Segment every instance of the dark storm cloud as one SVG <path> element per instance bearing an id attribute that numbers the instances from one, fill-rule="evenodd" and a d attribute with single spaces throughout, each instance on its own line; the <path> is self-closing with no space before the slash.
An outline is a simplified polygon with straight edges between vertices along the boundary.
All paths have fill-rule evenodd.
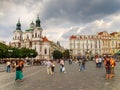
<path id="1" fill-rule="evenodd" d="M 62 37 L 66 39 L 70 37 L 72 35 L 76 35 L 77 33 L 77 29 L 78 31 L 79 27 L 74 27 L 72 28 L 67 32 L 62 35 Z"/>
<path id="2" fill-rule="evenodd" d="M 120 0 L 1 0 L 0 3 L 0 40 L 2 36 L 2 38 L 5 38 L 10 35 L 12 36 L 14 34 L 10 34 L 15 30 L 17 21 L 19 17 L 20 17 L 22 28 L 22 30 L 29 28 L 29 23 L 36 20 L 37 15 L 38 13 L 41 20 L 41 25 L 43 29 L 46 29 L 47 34 L 51 37 L 49 38 L 53 38 L 53 40 L 59 35 L 58 40 L 65 40 L 62 42 L 66 42 L 68 38 L 72 35 L 81 34 L 94 34 L 99 31 L 104 30 L 105 30 L 105 24 L 110 22 L 111 23 L 106 29 L 111 31 L 115 29 L 119 30 L 119 25 L 120 19 L 119 21 L 120 14 L 119 16 L 120 6 Z M 98 23 L 93 24 L 97 19 Z M 103 20 L 103 24 L 101 21 L 99 20 Z M 118 12 L 118 17 L 117 15 Z M 108 19 L 110 20 L 105 20 Z"/>
<path id="3" fill-rule="evenodd" d="M 112 14 L 116 12 L 120 9 L 120 2 L 116 0 L 52 0 L 46 4 L 44 9 L 45 9 L 42 15 L 45 18 L 43 19 L 50 20 L 52 18 L 56 19 L 56 22 L 59 18 L 60 19 L 64 21 L 60 23 L 69 22 L 76 24 L 74 23 L 87 23 L 93 21 L 97 19 L 100 19 L 108 15 Z"/>

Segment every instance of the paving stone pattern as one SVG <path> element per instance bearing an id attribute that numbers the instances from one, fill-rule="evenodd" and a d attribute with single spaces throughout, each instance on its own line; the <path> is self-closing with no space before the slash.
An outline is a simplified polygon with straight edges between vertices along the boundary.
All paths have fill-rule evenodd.
<path id="1" fill-rule="evenodd" d="M 69 66 L 68 62 L 65 63 L 66 69 L 66 73 L 60 73 L 59 70 L 59 66 L 60 65 L 56 64 L 55 73 L 54 75 L 47 75 L 46 70 L 46 66 L 35 66 L 29 67 L 24 69 L 24 81 L 22 82 L 15 82 L 14 77 L 15 79 L 15 72 L 10 73 L 4 72 L 0 72 L 0 90 L 120 90 L 120 62 L 117 62 L 117 65 L 115 69 L 115 76 L 113 79 L 109 80 L 105 80 L 105 68 L 97 68 L 95 67 L 95 63 L 92 61 L 90 61 L 86 63 L 86 70 L 84 71 L 79 71 L 79 68 L 78 63 L 74 63 L 70 65 Z"/>

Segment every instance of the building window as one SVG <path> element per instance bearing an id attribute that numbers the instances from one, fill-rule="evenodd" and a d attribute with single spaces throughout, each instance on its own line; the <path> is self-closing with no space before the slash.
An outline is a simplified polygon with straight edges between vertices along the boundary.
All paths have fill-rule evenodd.
<path id="1" fill-rule="evenodd" d="M 44 53 L 47 54 L 47 49 L 46 50 L 45 48 Z"/>
<path id="2" fill-rule="evenodd" d="M 37 33 L 35 33 L 35 37 L 37 37 Z"/>
<path id="3" fill-rule="evenodd" d="M 29 45 L 30 43 L 30 47 L 32 47 L 32 42 L 30 41 Z"/>

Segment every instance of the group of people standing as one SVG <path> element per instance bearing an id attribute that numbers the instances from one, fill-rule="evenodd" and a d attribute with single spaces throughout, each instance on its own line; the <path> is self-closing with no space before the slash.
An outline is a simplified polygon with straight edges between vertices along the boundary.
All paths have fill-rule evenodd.
<path id="1" fill-rule="evenodd" d="M 11 63 L 10 61 L 8 61 L 6 62 L 7 68 L 8 69 L 5 71 L 10 72 L 12 71 L 10 70 L 15 71 L 16 74 L 15 81 L 23 81 L 23 73 L 24 61 L 22 60 L 17 60 Z"/>
<path id="2" fill-rule="evenodd" d="M 45 64 L 47 67 L 47 74 L 49 75 L 53 75 L 54 73 L 54 71 L 55 65 L 53 60 L 46 60 Z"/>
<path id="3" fill-rule="evenodd" d="M 55 70 L 55 64 L 53 60 L 46 60 L 45 64 L 47 68 L 47 74 L 49 75 L 53 75 L 55 72 L 54 68 Z M 60 73 L 61 72 L 67 73 L 65 71 L 65 64 L 63 59 L 62 59 L 58 60 L 58 61 L 60 69 Z"/>
<path id="4" fill-rule="evenodd" d="M 96 55 L 95 58 L 96 67 L 99 68 L 103 67 L 103 63 L 102 65 L 103 61 L 103 60 L 102 56 L 100 56 Z"/>
<path id="5" fill-rule="evenodd" d="M 114 68 L 116 65 L 116 63 L 114 59 L 110 56 L 106 56 L 104 59 L 104 63 L 106 71 L 106 80 L 111 79 L 114 77 Z"/>
<path id="6" fill-rule="evenodd" d="M 79 71 L 83 71 L 86 70 L 85 63 L 86 65 L 86 61 L 87 61 L 85 56 L 81 56 L 77 57 L 77 60 L 80 68 Z"/>
<path id="7" fill-rule="evenodd" d="M 106 80 L 110 79 L 114 77 L 114 68 L 116 65 L 115 61 L 112 57 L 108 56 L 104 57 L 98 56 L 95 57 L 96 67 L 99 68 L 104 66 L 102 64 L 103 62 L 106 70 Z M 16 60 L 18 61 L 14 62 L 14 67 L 12 68 L 14 68 L 16 72 L 16 76 L 15 80 L 18 81 L 23 81 L 23 73 L 24 61 L 20 60 Z M 54 68 L 55 70 L 55 65 L 54 60 L 47 60 L 46 59 L 45 64 L 47 68 L 47 74 L 49 75 L 53 75 L 55 71 Z M 77 58 L 77 60 L 79 64 L 79 71 L 83 71 L 87 69 L 86 68 L 85 65 L 87 60 L 86 59 L 84 56 L 82 57 L 79 56 L 79 58 Z M 60 72 L 66 73 L 65 66 L 65 61 L 63 59 L 59 59 L 58 63 L 59 63 Z M 11 63 L 9 60 L 7 63 L 6 61 L 7 68 L 7 72 L 10 72 Z M 69 61 L 69 64 L 72 64 L 73 60 L 71 58 Z"/>
<path id="8" fill-rule="evenodd" d="M 103 67 L 103 63 L 106 70 L 106 78 L 105 76 L 106 80 L 110 79 L 114 77 L 114 67 L 116 66 L 116 62 L 115 62 L 114 58 L 113 58 L 110 56 L 103 57 L 101 56 L 95 56 L 95 59 L 96 67 L 99 68 Z M 87 61 L 86 58 L 84 56 L 80 57 L 80 55 L 78 59 L 77 57 L 78 64 L 79 62 L 79 68 L 80 66 L 79 71 L 83 71 L 86 70 L 86 66 L 85 68 L 86 62 Z M 54 61 L 47 60 L 46 63 L 47 68 L 47 72 L 48 74 L 52 74 L 53 76 L 55 65 L 53 62 Z M 60 72 L 64 72 L 65 74 L 65 63 L 63 59 L 61 59 L 58 61 L 60 68 Z M 69 64 L 72 64 L 73 61 L 71 60 L 69 60 Z"/>
<path id="9" fill-rule="evenodd" d="M 12 70 L 14 73 L 16 65 L 16 61 L 8 61 L 10 60 L 6 61 L 6 64 L 7 68 L 6 70 L 9 74 Z"/>
<path id="10" fill-rule="evenodd" d="M 116 61 L 115 63 L 114 57 L 113 59 L 111 55 L 107 55 L 103 57 L 97 55 L 95 58 L 96 66 L 98 68 L 103 67 L 103 64 L 101 63 L 104 63 L 104 66 L 106 70 L 106 74 L 105 78 L 106 80 L 111 79 L 114 77 L 114 68 L 116 65 Z"/>

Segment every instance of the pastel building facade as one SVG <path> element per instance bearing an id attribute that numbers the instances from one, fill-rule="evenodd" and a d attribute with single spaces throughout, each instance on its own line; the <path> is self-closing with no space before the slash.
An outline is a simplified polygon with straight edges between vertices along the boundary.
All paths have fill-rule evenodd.
<path id="1" fill-rule="evenodd" d="M 43 31 L 43 30 L 41 26 L 41 22 L 39 18 L 38 16 L 35 23 L 33 22 L 30 23 L 30 27 L 23 32 L 21 29 L 21 24 L 19 19 L 18 22 L 16 25 L 16 29 L 13 34 L 13 39 L 10 44 L 11 44 L 11 46 L 20 48 L 23 47 L 29 48 L 31 49 L 35 49 L 37 51 L 38 55 L 36 58 L 37 59 L 51 59 L 52 57 L 52 52 L 55 50 L 51 51 L 51 49 L 53 44 L 55 45 L 56 49 L 64 50 L 64 48 L 59 45 L 58 45 L 55 43 L 49 40 L 48 39 L 45 35 L 44 37 L 42 33 Z"/>
<path id="2" fill-rule="evenodd" d="M 102 31 L 104 32 L 100 32 L 95 35 L 72 35 L 69 40 L 70 48 L 71 51 L 72 49 L 72 54 L 73 56 L 77 56 L 78 54 L 85 55 L 87 54 L 92 55 L 96 55 L 96 54 L 100 55 L 109 54 L 113 54 L 119 51 L 120 49 L 120 32 L 114 32 L 109 34 L 107 31 Z"/>

